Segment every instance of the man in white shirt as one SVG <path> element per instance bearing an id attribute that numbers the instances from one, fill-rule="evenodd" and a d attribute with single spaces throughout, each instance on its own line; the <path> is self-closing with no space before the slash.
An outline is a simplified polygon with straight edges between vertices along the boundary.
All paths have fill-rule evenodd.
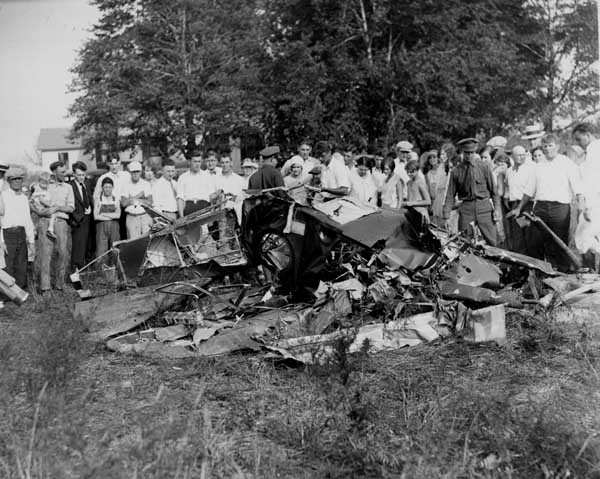
<path id="1" fill-rule="evenodd" d="M 591 125 L 587 123 L 582 123 L 575 126 L 573 130 L 573 139 L 585 152 L 585 157 L 584 161 L 580 166 L 582 180 L 583 194 L 585 198 L 585 207 L 579 221 L 584 221 L 591 224 L 586 225 L 589 232 L 600 232 L 600 140 L 593 135 L 593 130 Z M 593 252 L 581 248 L 580 251 L 583 255 L 583 261 L 585 266 L 595 270 L 596 268 L 596 258 Z"/>
<path id="2" fill-rule="evenodd" d="M 216 152 L 210 149 L 207 153 L 206 162 L 206 166 L 208 189 L 210 200 L 213 201 L 216 199 L 215 193 L 219 190 L 221 181 L 221 173 L 222 169 L 218 165 L 218 156 Z"/>
<path id="3" fill-rule="evenodd" d="M 350 191 L 351 185 L 349 172 L 344 163 L 343 156 L 339 154 L 334 154 L 332 145 L 323 141 L 318 143 L 315 149 L 317 156 L 321 162 L 321 186 L 317 190 L 330 196 L 347 196 Z"/>
<path id="4" fill-rule="evenodd" d="M 152 220 L 145 210 L 143 205 L 152 206 L 152 194 L 150 184 L 145 180 L 141 179 L 142 169 L 141 163 L 137 161 L 133 161 L 127 166 L 131 175 L 131 180 L 123 185 L 120 192 L 121 196 L 121 205 L 125 209 L 126 217 L 126 226 L 128 239 L 136 238 L 144 235 L 149 232 L 152 224 Z"/>
<path id="5" fill-rule="evenodd" d="M 581 181 L 576 165 L 567 157 L 558 153 L 558 138 L 552 134 L 547 134 L 542 141 L 542 147 L 546 157 L 546 161 L 538 162 L 535 168 L 535 174 L 531 175 L 531 179 L 525 190 L 519 206 L 507 214 L 507 218 L 519 216 L 531 199 L 535 201 L 533 211 L 565 244 L 569 244 L 569 235 L 571 199 L 576 196 L 579 210 L 583 210 L 583 201 Z M 546 232 L 534 223 L 529 228 L 529 233 L 527 239 L 529 254 L 540 259 L 545 258 L 562 271 L 566 272 L 571 270 L 570 260 L 553 239 L 548 236 Z"/>
<path id="6" fill-rule="evenodd" d="M 177 202 L 179 215 L 182 217 L 204 208 L 210 206 L 210 193 L 209 182 L 207 178 L 208 173 L 201 169 L 203 160 L 199 153 L 194 153 L 191 159 L 189 170 L 180 176 L 177 183 Z"/>
<path id="7" fill-rule="evenodd" d="M 28 198 L 22 191 L 24 172 L 21 168 L 10 168 L 5 175 L 10 188 L 0 192 L 0 220 L 5 250 L 5 266 L 4 271 L 13 277 L 20 288 L 27 288 L 27 274 L 28 248 L 34 249 L 34 227 L 31 217 Z"/>
<path id="8" fill-rule="evenodd" d="M 225 155 L 221 157 L 221 172 L 218 176 L 218 186 L 217 190 L 221 190 L 230 199 L 235 202 L 242 196 L 242 191 L 245 187 L 245 182 L 243 178 L 235 173 L 232 168 L 233 164 L 229 155 Z"/>
<path id="9" fill-rule="evenodd" d="M 504 200 L 506 209 L 510 211 L 518 207 L 525 193 L 527 187 L 533 180 L 534 170 L 535 166 L 533 162 L 527 159 L 527 152 L 523 146 L 517 145 L 512 150 L 513 167 L 508 168 L 505 178 L 506 185 L 506 191 Z M 521 227 L 515 217 L 507 218 L 506 225 L 507 229 L 506 234 L 507 249 L 526 255 L 528 251 L 526 237 L 527 239 L 526 227 Z"/>
<path id="10" fill-rule="evenodd" d="M 160 212 L 164 216 L 173 221 L 177 219 L 178 208 L 177 207 L 177 184 L 174 179 L 175 171 L 175 165 L 172 160 L 168 159 L 163 161 L 161 177 L 157 179 L 152 183 L 151 187 L 153 204 L 153 208 Z"/>
<path id="11" fill-rule="evenodd" d="M 245 182 L 242 177 L 233 172 L 233 164 L 230 156 L 227 154 L 221 157 L 221 172 L 218 176 L 218 185 L 216 195 L 221 196 L 222 194 L 227 201 L 226 206 L 228 210 L 227 216 L 223 219 L 219 221 L 218 230 L 219 228 L 219 239 L 223 240 L 228 237 L 229 246 L 234 247 L 235 215 L 239 215 L 239 221 L 241 224 L 241 202 L 243 198 L 242 190 L 245 188 Z"/>
<path id="12" fill-rule="evenodd" d="M 98 198 L 100 195 L 102 188 L 101 189 L 102 180 L 107 177 L 111 178 L 113 182 L 113 195 L 119 198 L 121 194 L 121 188 L 123 184 L 129 182 L 130 178 L 130 174 L 128 172 L 121 169 L 121 160 L 116 154 L 108 161 L 109 171 L 99 177 L 94 190 L 94 198 Z"/>
<path id="13" fill-rule="evenodd" d="M 377 188 L 372 175 L 369 170 L 368 159 L 363 156 L 358 158 L 356 165 L 356 173 L 351 175 L 351 190 L 349 196 L 358 200 L 363 204 L 371 206 L 377 206 Z"/>

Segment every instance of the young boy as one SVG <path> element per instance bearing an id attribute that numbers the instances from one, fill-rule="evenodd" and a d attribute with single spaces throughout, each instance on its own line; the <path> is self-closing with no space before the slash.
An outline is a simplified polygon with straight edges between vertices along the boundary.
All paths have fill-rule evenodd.
<path id="1" fill-rule="evenodd" d="M 422 176 L 418 174 L 419 170 L 419 162 L 415 160 L 412 160 L 407 163 L 405 168 L 409 179 L 407 186 L 407 199 L 404 203 L 404 205 L 414 207 L 425 219 L 425 221 L 429 222 L 428 208 L 431 204 L 431 198 L 429 194 L 427 186 Z"/>
<path id="2" fill-rule="evenodd" d="M 96 257 L 101 256 L 113 246 L 114 242 L 119 241 L 120 237 L 119 230 L 119 219 L 121 212 L 120 199 L 115 197 L 112 193 L 114 185 L 113 180 L 109 177 L 105 177 L 101 183 L 101 189 L 100 198 L 94 204 L 94 217 L 97 221 L 96 226 L 96 242 L 97 248 Z"/>
<path id="3" fill-rule="evenodd" d="M 31 195 L 31 201 L 36 209 L 51 208 L 51 197 L 48 189 L 51 181 L 51 174 L 48 172 L 42 172 L 39 177 L 38 184 L 37 186 Z M 52 214 L 49 219 L 48 228 L 45 235 L 54 242 L 57 238 L 54 232 L 54 227 L 56 215 Z"/>

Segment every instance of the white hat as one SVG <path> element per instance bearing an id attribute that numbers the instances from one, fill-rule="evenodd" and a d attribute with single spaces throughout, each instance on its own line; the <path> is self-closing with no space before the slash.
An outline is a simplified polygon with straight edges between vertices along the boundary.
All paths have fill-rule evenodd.
<path id="1" fill-rule="evenodd" d="M 524 140 L 530 140 L 540 138 L 544 136 L 545 132 L 541 124 L 530 125 L 525 127 L 524 135 L 521 138 Z"/>
<path id="2" fill-rule="evenodd" d="M 247 159 L 244 159 L 242 164 L 241 167 L 244 168 L 249 167 L 253 168 L 258 169 L 258 165 L 249 158 L 245 158 Z"/>
<path id="3" fill-rule="evenodd" d="M 506 138 L 502 136 L 495 136 L 486 142 L 486 145 L 489 146 L 493 148 L 505 148 L 507 144 L 507 138 Z"/>
<path id="4" fill-rule="evenodd" d="M 128 170 L 131 172 L 141 172 L 142 170 L 142 166 L 140 162 L 135 160 L 133 161 L 131 161 L 128 166 Z"/>
<path id="5" fill-rule="evenodd" d="M 408 141 L 399 141 L 396 145 L 396 149 L 397 149 L 402 152 L 409 152 L 413 150 L 413 144 Z"/>

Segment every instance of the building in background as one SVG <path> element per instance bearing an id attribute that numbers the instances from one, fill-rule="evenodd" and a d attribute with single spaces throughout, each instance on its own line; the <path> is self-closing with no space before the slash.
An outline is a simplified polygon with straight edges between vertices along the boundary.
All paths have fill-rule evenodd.
<path id="1" fill-rule="evenodd" d="M 40 130 L 37 146 L 41 159 L 41 165 L 43 170 L 48 171 L 51 164 L 59 159 L 64 162 L 69 171 L 74 162 L 80 161 L 84 162 L 87 166 L 89 170 L 95 170 L 97 167 L 94 155 L 90 153 L 85 153 L 80 139 L 69 139 L 70 132 L 70 128 L 44 128 Z"/>

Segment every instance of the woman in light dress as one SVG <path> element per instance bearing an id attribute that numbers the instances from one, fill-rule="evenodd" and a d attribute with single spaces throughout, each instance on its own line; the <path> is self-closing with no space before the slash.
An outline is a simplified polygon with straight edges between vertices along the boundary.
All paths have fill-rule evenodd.
<path id="1" fill-rule="evenodd" d="M 432 213 L 431 222 L 439 227 L 444 225 L 442 212 L 445 199 L 445 194 L 447 189 L 448 173 L 446 170 L 446 165 L 442 162 L 440 157 L 446 153 L 441 150 L 439 158 L 437 152 L 430 152 L 426 159 L 426 166 L 428 170 L 426 174 L 426 179 L 429 193 L 432 203 Z"/>
<path id="2" fill-rule="evenodd" d="M 389 158 L 385 158 L 382 162 L 381 166 L 382 176 L 377 188 L 381 196 L 381 207 L 389 209 L 401 209 L 404 196 L 405 186 L 398 175 L 395 174 L 395 162 Z"/>

